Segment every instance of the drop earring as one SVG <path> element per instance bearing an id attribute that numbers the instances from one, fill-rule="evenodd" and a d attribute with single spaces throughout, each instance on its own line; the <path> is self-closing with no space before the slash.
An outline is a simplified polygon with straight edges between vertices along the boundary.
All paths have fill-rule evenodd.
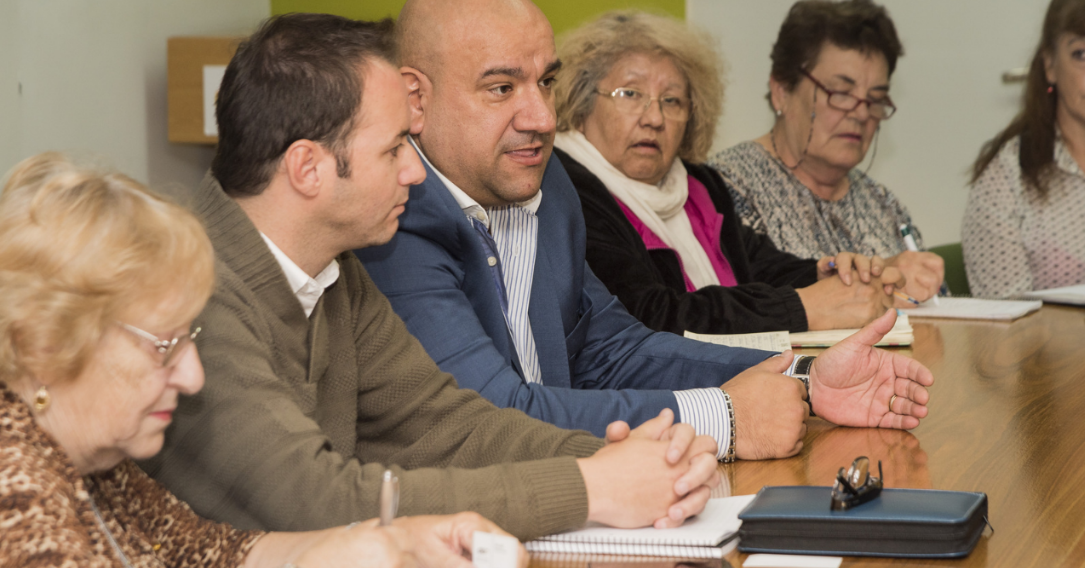
<path id="1" fill-rule="evenodd" d="M 1053 93 L 1055 89 L 1055 85 L 1053 84 L 1049 84 L 1049 85 L 1046 90 L 1046 91 L 1048 94 L 1052 94 Z"/>
<path id="2" fill-rule="evenodd" d="M 51 396 L 47 389 L 47 387 L 43 385 L 36 391 L 33 404 L 34 408 L 37 413 L 41 413 L 49 407 L 51 403 Z"/>

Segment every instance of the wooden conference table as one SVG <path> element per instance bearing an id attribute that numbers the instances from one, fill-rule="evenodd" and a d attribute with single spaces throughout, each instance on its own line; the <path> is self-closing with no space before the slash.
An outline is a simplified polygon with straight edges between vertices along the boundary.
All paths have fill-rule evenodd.
<path id="1" fill-rule="evenodd" d="M 912 319 L 916 339 L 912 348 L 895 348 L 927 365 L 935 376 L 928 416 L 914 431 L 840 428 L 813 418 L 800 455 L 789 459 L 719 465 L 724 482 L 717 496 L 753 494 L 764 485 L 831 485 L 838 469 L 862 454 L 883 462 L 885 487 L 942 489 L 985 492 L 989 499 L 989 519 L 996 532 L 987 531 L 969 557 L 956 560 L 908 560 L 845 558 L 843 567 L 892 566 L 1044 567 L 1085 566 L 1085 309 L 1046 305 L 1040 311 L 1008 323 L 981 321 Z M 740 568 L 747 555 L 733 551 L 722 561 L 679 563 L 675 559 L 533 558 L 532 567 L 616 566 L 661 567 L 686 566 Z"/>

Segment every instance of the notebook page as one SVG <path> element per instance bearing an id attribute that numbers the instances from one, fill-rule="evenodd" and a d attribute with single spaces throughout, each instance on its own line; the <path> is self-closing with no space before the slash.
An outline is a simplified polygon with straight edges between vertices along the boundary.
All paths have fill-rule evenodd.
<path id="1" fill-rule="evenodd" d="M 532 544 L 541 541 L 575 543 L 627 545 L 660 545 L 700 547 L 714 547 L 728 538 L 736 534 L 741 524 L 737 515 L 754 499 L 754 495 L 710 499 L 701 514 L 688 520 L 680 527 L 668 529 L 657 529 L 650 527 L 635 529 L 619 529 L 590 523 L 581 529 L 543 537 L 527 544 Z M 606 552 L 612 554 L 631 554 L 628 552 L 621 552 L 620 548 Z M 594 550 L 579 550 L 583 552 L 594 552 Z"/>
<path id="2" fill-rule="evenodd" d="M 781 331 L 745 334 L 701 334 L 685 331 L 684 337 L 708 343 L 733 347 L 737 347 L 779 352 L 783 352 L 791 348 L 790 337 L 788 331 Z"/>
<path id="3" fill-rule="evenodd" d="M 849 336 L 859 331 L 859 329 L 840 329 L 836 330 L 815 331 L 790 334 L 792 347 L 828 347 L 834 345 Z M 880 346 L 900 346 L 911 345 L 914 339 L 913 329 L 910 324 L 907 314 L 898 309 L 897 320 L 888 334 L 875 345 Z M 914 310 L 906 310 L 910 313 Z"/>

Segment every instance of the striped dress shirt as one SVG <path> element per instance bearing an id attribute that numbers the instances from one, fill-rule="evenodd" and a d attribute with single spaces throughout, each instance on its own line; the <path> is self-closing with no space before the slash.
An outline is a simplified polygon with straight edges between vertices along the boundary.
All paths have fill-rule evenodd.
<path id="1" fill-rule="evenodd" d="M 497 247 L 497 254 L 489 259 L 490 268 L 500 265 L 505 289 L 497 292 L 506 295 L 507 303 L 506 321 L 526 382 L 542 384 L 541 371 L 535 341 L 528 314 L 537 248 L 538 220 L 536 214 L 542 199 L 541 190 L 529 201 L 487 210 L 444 176 L 415 145 L 420 156 L 430 166 L 452 195 L 470 223 L 479 222 L 488 229 Z M 730 442 L 730 431 L 723 392 L 718 387 L 674 391 L 681 421 L 690 424 L 698 435 L 708 435 L 715 439 L 718 445 L 717 457 L 721 459 L 726 455 Z"/>

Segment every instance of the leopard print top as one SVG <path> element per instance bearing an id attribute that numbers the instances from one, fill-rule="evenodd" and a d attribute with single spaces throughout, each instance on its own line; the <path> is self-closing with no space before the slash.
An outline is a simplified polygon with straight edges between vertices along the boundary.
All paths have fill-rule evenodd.
<path id="1" fill-rule="evenodd" d="M 133 566 L 138 568 L 181 567 L 238 567 L 262 533 L 240 531 L 199 517 L 128 459 L 109 471 L 81 477 L 62 448 L 35 423 L 29 407 L 0 381 L 0 566 L 119 568 L 123 566 L 97 521 L 91 507 L 92 496 L 107 526 Z"/>

